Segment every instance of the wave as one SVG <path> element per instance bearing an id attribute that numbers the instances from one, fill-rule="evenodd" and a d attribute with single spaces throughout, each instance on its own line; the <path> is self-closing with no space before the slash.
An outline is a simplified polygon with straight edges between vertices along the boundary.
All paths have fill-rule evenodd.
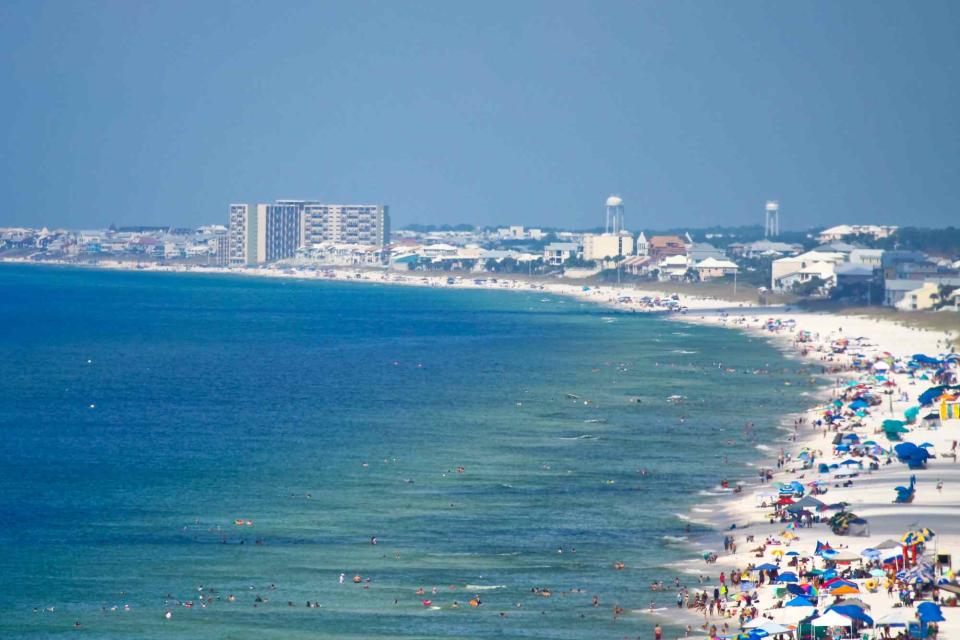
<path id="1" fill-rule="evenodd" d="M 718 488 L 715 490 L 700 490 L 696 493 L 701 496 L 712 497 L 722 496 L 727 494 L 731 490 L 725 490 Z"/>
<path id="2" fill-rule="evenodd" d="M 663 535 L 662 540 L 667 543 L 671 543 L 675 544 L 680 543 L 684 543 L 688 541 L 688 538 L 685 536 L 679 536 Z"/>
<path id="3" fill-rule="evenodd" d="M 700 353 L 698 351 L 694 350 L 675 349 L 670 353 L 681 354 L 686 354 L 688 355 Z"/>
<path id="4" fill-rule="evenodd" d="M 759 450 L 766 451 L 772 451 L 773 449 L 767 445 L 763 444 L 757 444 L 755 448 Z"/>
<path id="5" fill-rule="evenodd" d="M 468 584 L 465 586 L 465 590 L 472 591 L 484 591 L 500 589 L 506 588 L 506 585 L 474 585 Z"/>
<path id="6" fill-rule="evenodd" d="M 714 511 L 715 510 L 707 508 L 699 507 L 694 507 L 693 506 L 692 511 L 702 513 L 713 513 Z"/>
<path id="7" fill-rule="evenodd" d="M 598 440 L 601 438 L 595 435 L 589 434 L 581 434 L 576 436 L 561 436 L 560 439 L 568 441 L 587 440 Z"/>

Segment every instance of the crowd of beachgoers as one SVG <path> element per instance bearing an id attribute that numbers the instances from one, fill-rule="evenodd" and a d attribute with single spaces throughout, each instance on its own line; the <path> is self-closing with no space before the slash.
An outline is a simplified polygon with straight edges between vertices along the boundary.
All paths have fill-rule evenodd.
<path id="1" fill-rule="evenodd" d="M 701 542 L 702 558 L 677 568 L 691 574 L 704 572 L 704 564 L 716 573 L 695 589 L 677 591 L 678 610 L 699 616 L 687 627 L 692 637 L 823 637 L 837 638 L 888 637 L 960 637 L 960 609 L 955 608 L 960 590 L 952 563 L 960 543 L 960 465 L 955 464 L 960 433 L 960 357 L 950 349 L 948 335 L 863 318 L 764 310 L 762 315 L 729 308 L 696 315 L 693 320 L 735 326 L 768 335 L 780 346 L 819 365 L 827 382 L 819 405 L 800 416 L 783 416 L 784 438 L 762 445 L 778 452 L 775 459 L 757 463 L 755 481 L 728 488 L 730 495 L 696 510 L 724 534 Z"/>

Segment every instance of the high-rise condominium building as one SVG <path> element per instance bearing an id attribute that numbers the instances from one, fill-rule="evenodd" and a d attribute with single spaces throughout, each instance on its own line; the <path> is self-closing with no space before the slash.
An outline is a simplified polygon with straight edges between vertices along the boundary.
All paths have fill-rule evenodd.
<path id="1" fill-rule="evenodd" d="M 324 204 L 311 200 L 279 200 L 274 204 L 230 204 L 229 245 L 228 265 L 235 266 L 262 264 L 291 257 L 299 247 L 309 248 L 324 242 L 371 245 L 381 247 L 389 243 L 389 218 L 388 207 L 384 205 L 346 205 Z"/>
<path id="2" fill-rule="evenodd" d="M 300 243 L 301 227 L 301 213 L 307 201 L 292 201 L 282 200 L 274 204 L 230 204 L 229 249 L 229 266 L 255 265 L 279 260 L 293 256 Z"/>
<path id="3" fill-rule="evenodd" d="M 312 203 L 304 206 L 301 227 L 301 246 L 308 248 L 324 242 L 371 245 L 381 247 L 389 243 L 389 213 L 387 205 L 353 205 Z"/>

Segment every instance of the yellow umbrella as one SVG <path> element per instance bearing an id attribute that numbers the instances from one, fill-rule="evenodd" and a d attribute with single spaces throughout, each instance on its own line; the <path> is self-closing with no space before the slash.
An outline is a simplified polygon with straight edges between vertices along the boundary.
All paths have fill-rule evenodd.
<path id="1" fill-rule="evenodd" d="M 772 551 L 772 555 L 777 556 L 779 557 L 784 555 L 784 551 L 781 549 L 776 549 Z"/>

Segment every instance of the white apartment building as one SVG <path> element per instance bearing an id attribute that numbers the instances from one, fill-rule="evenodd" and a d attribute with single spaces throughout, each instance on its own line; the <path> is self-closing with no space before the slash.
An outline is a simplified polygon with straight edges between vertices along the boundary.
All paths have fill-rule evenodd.
<path id="1" fill-rule="evenodd" d="M 309 203 L 303 209 L 300 233 L 300 245 L 307 248 L 323 243 L 358 244 L 378 246 L 382 247 L 389 244 L 390 232 L 389 213 L 387 205 L 363 204 L 356 205 Z"/>
<path id="2" fill-rule="evenodd" d="M 583 259 L 587 261 L 595 261 L 613 258 L 617 256 L 628 256 L 633 254 L 634 248 L 634 241 L 633 236 L 626 232 L 616 234 L 611 233 L 599 234 L 584 234 L 583 239 Z"/>

